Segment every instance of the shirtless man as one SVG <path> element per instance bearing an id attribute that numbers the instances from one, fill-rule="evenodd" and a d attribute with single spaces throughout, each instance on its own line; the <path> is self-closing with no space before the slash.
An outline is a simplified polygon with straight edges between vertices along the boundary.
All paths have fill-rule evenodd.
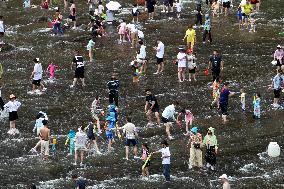
<path id="1" fill-rule="evenodd" d="M 43 120 L 42 122 L 44 126 L 40 131 L 41 143 L 41 154 L 43 158 L 43 160 L 47 160 L 49 155 L 49 147 L 50 133 L 50 129 L 48 127 L 48 122 L 47 120 Z"/>

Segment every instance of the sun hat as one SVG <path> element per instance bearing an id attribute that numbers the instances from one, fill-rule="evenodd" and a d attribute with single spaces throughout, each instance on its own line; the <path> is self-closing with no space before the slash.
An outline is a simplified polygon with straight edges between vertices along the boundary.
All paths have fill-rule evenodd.
<path id="1" fill-rule="evenodd" d="M 192 133 L 196 134 L 198 130 L 198 128 L 197 127 L 193 127 L 191 130 Z"/>
<path id="2" fill-rule="evenodd" d="M 228 180 L 228 178 L 226 174 L 222 174 L 219 178 L 220 179 L 224 179 Z"/>
<path id="3" fill-rule="evenodd" d="M 12 93 L 9 97 L 10 99 L 15 98 L 17 97 L 13 94 Z"/>
<path id="4" fill-rule="evenodd" d="M 277 48 L 282 48 L 281 45 L 277 45 Z"/>

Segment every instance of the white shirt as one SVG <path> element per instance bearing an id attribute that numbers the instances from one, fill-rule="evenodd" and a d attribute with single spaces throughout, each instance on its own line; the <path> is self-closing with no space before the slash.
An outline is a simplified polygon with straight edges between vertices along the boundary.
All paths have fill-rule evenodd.
<path id="1" fill-rule="evenodd" d="M 43 70 L 42 69 L 42 65 L 40 63 L 36 63 L 34 66 L 34 75 L 33 79 L 36 80 L 42 79 L 42 74 Z"/>
<path id="2" fill-rule="evenodd" d="M 17 111 L 18 109 L 21 105 L 21 103 L 16 100 L 12 101 L 10 101 L 4 105 L 4 108 L 7 108 L 9 112 Z"/>
<path id="3" fill-rule="evenodd" d="M 144 33 L 140 30 L 138 30 L 138 38 L 140 39 L 144 39 Z"/>
<path id="4" fill-rule="evenodd" d="M 196 68 L 196 60 L 195 56 L 191 55 L 187 55 L 188 64 L 188 68 L 190 69 L 194 69 L 195 66 Z"/>
<path id="5" fill-rule="evenodd" d="M 160 41 L 157 47 L 157 51 L 156 56 L 158 58 L 163 58 L 164 54 L 164 48 L 165 48 L 163 43 L 161 42 Z"/>
<path id="6" fill-rule="evenodd" d="M 76 148 L 81 147 L 83 147 L 83 149 L 86 145 L 87 141 L 87 135 L 84 133 L 86 132 L 80 131 L 76 133 L 75 138 L 75 146 Z"/>
<path id="7" fill-rule="evenodd" d="M 138 32 L 138 31 L 135 25 L 133 24 L 129 24 L 131 23 L 127 24 L 126 27 L 132 32 L 130 33 L 134 33 Z"/>
<path id="8" fill-rule="evenodd" d="M 179 52 L 177 56 L 178 61 L 178 65 L 179 69 L 181 67 L 186 67 L 186 63 L 187 57 L 186 53 L 182 52 Z"/>
<path id="9" fill-rule="evenodd" d="M 137 57 L 140 59 L 145 59 L 146 57 L 146 46 L 145 45 L 141 45 L 140 50 L 140 52 Z"/>
<path id="10" fill-rule="evenodd" d="M 241 0 L 240 4 L 241 8 L 241 12 L 244 13 L 244 9 L 243 5 L 247 4 L 246 3 L 246 0 Z"/>
<path id="11" fill-rule="evenodd" d="M 162 117 L 169 119 L 171 119 L 175 120 L 174 113 L 175 115 L 175 109 L 174 105 L 170 105 L 166 107 L 162 114 Z"/>
<path id="12" fill-rule="evenodd" d="M 181 12 L 182 7 L 181 3 L 177 2 L 176 4 L 176 8 L 177 12 Z"/>
<path id="13" fill-rule="evenodd" d="M 170 152 L 169 147 L 166 147 L 161 149 L 158 151 L 162 153 L 162 164 L 170 164 L 170 155 L 171 156 Z M 165 156 L 169 156 L 169 157 L 165 157 Z"/>
<path id="14" fill-rule="evenodd" d="M 128 123 L 126 124 L 121 128 L 123 128 L 123 132 L 126 134 L 126 138 L 129 139 L 135 139 L 135 135 L 136 129 L 135 125 L 132 123 Z"/>
<path id="15" fill-rule="evenodd" d="M 103 5 L 99 5 L 98 8 L 98 13 L 101 14 L 103 13 L 104 7 Z"/>
<path id="16" fill-rule="evenodd" d="M 4 32 L 5 31 L 4 28 L 4 22 L 2 21 L 0 21 L 0 32 Z"/>

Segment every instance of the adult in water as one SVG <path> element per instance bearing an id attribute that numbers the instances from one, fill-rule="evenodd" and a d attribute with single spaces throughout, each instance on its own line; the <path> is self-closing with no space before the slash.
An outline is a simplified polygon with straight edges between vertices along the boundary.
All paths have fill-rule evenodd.
<path id="1" fill-rule="evenodd" d="M 145 112 L 148 119 L 148 123 L 147 126 L 151 126 L 153 125 L 152 118 L 152 114 L 153 112 L 155 116 L 157 121 L 157 124 L 160 125 L 160 120 L 159 109 L 159 105 L 157 100 L 155 96 L 156 95 L 153 95 L 150 89 L 146 89 L 145 91 L 146 95 Z"/>
<path id="2" fill-rule="evenodd" d="M 216 156 L 218 148 L 217 143 L 217 138 L 214 132 L 216 130 L 212 127 L 211 127 L 209 128 L 208 129 L 207 134 L 204 138 L 203 143 L 205 145 L 206 149 L 205 157 L 206 165 L 207 168 L 211 168 L 211 170 L 215 170 L 216 160 Z"/>
<path id="3" fill-rule="evenodd" d="M 172 122 L 175 122 L 176 120 L 174 114 L 175 116 L 175 109 L 178 104 L 178 103 L 176 100 L 175 102 L 165 108 L 165 110 L 163 111 L 161 120 L 164 124 L 166 128 L 166 133 L 169 140 L 173 140 L 174 138 L 171 136 L 170 129 L 172 126 Z"/>
<path id="4" fill-rule="evenodd" d="M 233 96 L 236 93 L 229 90 L 229 83 L 227 82 L 225 82 L 220 94 L 219 104 L 221 111 L 223 123 L 226 123 L 228 121 L 227 118 L 228 112 L 227 114 L 228 104 L 229 97 Z"/>
<path id="5" fill-rule="evenodd" d="M 84 57 L 79 54 L 79 51 L 75 51 L 75 56 L 73 58 L 72 64 L 71 67 L 72 70 L 72 66 L 75 65 L 76 69 L 75 67 L 75 73 L 73 83 L 70 87 L 71 88 L 73 88 L 76 84 L 79 78 L 81 80 L 83 88 L 85 86 L 86 86 L 84 77 L 84 73 L 85 69 L 84 70 L 85 63 L 83 58 Z"/>
<path id="6" fill-rule="evenodd" d="M 224 62 L 222 61 L 222 57 L 217 50 L 214 50 L 213 53 L 214 54 L 210 57 L 208 65 L 208 69 L 210 69 L 211 67 L 212 73 L 212 78 L 213 76 L 212 80 L 214 83 L 215 79 L 218 83 L 220 78 L 220 73 L 224 68 Z"/>
<path id="7" fill-rule="evenodd" d="M 115 75 L 112 76 L 110 82 L 109 80 L 107 84 L 109 91 L 109 104 L 115 103 L 116 106 L 118 106 L 119 90 L 120 85 L 120 81 L 117 79 Z"/>
<path id="8" fill-rule="evenodd" d="M 4 105 L 4 109 L 7 109 L 9 113 L 10 129 L 8 132 L 8 134 L 14 135 L 18 133 L 20 132 L 16 129 L 16 121 L 18 118 L 18 114 L 17 112 L 19 108 L 21 105 L 21 103 L 20 102 L 16 100 L 16 96 L 13 94 L 11 94 L 9 98 L 10 98 L 10 101 Z"/>

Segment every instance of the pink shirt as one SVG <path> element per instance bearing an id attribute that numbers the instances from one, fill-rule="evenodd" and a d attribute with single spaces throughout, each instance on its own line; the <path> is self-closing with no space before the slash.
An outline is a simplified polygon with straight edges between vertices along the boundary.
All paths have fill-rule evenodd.
<path id="1" fill-rule="evenodd" d="M 283 49 L 277 49 L 274 54 L 274 59 L 281 60 L 282 60 L 283 56 L 284 58 L 284 53 Z"/>
<path id="2" fill-rule="evenodd" d="M 52 73 L 53 72 L 55 72 L 56 66 L 54 64 L 50 64 L 47 69 Z"/>
<path id="3" fill-rule="evenodd" d="M 186 110 L 185 116 L 185 120 L 186 122 L 190 122 L 194 117 L 192 113 L 191 114 L 190 110 Z"/>

